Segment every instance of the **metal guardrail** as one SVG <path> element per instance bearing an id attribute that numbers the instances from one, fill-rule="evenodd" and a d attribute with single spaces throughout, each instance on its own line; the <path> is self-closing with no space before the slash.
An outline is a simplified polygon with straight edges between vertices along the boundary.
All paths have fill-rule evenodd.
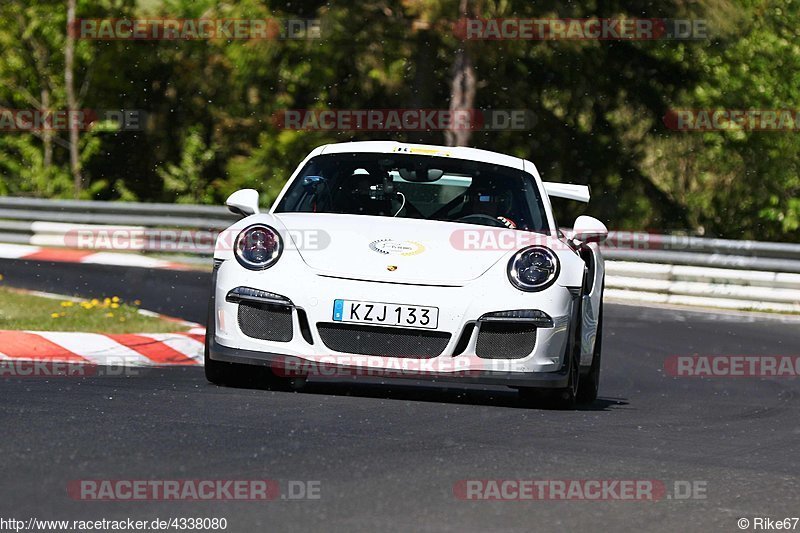
<path id="1" fill-rule="evenodd" d="M 739 270 L 750 270 L 770 272 L 785 272 L 800 273 L 800 254 L 794 259 L 759 256 L 727 255 L 717 252 L 700 253 L 696 252 L 681 252 L 642 250 L 627 250 L 603 248 L 603 256 L 610 260 L 631 261 L 645 263 L 698 266 L 713 268 L 723 268 Z"/>
<path id="2" fill-rule="evenodd" d="M 602 247 L 604 255 L 607 259 L 651 263 L 766 271 L 793 272 L 800 273 L 800 244 L 693 237 L 677 235 L 662 235 L 639 232 L 611 232 L 608 240 Z"/>
<path id="3" fill-rule="evenodd" d="M 722 308 L 737 310 L 753 310 L 789 313 L 800 313 L 800 244 L 730 240 L 724 239 L 658 235 L 643 233 L 616 232 L 611 234 L 609 239 L 602 247 L 606 265 L 606 296 L 619 300 Z"/>
<path id="4" fill-rule="evenodd" d="M 795 273 L 726 269 L 690 266 L 608 260 L 606 264 L 606 297 L 632 301 L 704 306 L 743 310 L 755 310 L 800 313 L 800 274 Z"/>
<path id="5" fill-rule="evenodd" d="M 0 197 L 0 242 L 29 243 L 38 235 L 56 235 L 60 232 L 69 231 L 72 225 L 108 225 L 118 228 L 141 229 L 151 236 L 157 232 L 148 232 L 147 228 L 165 228 L 189 230 L 211 231 L 224 229 L 239 218 L 222 206 L 213 206 L 182 204 L 84 201 L 78 200 L 54 200 L 13 197 Z M 604 255 L 608 259 L 630 261 L 769 271 L 800 272 L 800 244 L 750 241 L 654 234 L 643 232 L 616 231 L 610 233 L 608 241 L 602 246 Z"/>
<path id="6" fill-rule="evenodd" d="M 128 225 L 136 226 L 205 229 L 224 229 L 238 218 L 222 206 L 208 206 L 181 204 L 82 201 L 78 200 L 51 200 L 13 197 L 0 197 L 0 231 L 7 233 L 30 231 L 24 227 L 25 221 L 31 222 L 40 221 L 81 224 Z"/>
<path id="7" fill-rule="evenodd" d="M 607 251 L 617 249 L 621 251 L 628 250 L 635 253 L 640 251 L 653 252 L 693 253 L 714 254 L 750 257 L 800 260 L 800 244 L 712 238 L 695 237 L 679 235 L 663 235 L 640 232 L 617 231 L 611 233 L 605 247 Z"/>
<path id="8" fill-rule="evenodd" d="M 631 232 L 612 232 L 602 247 L 607 263 L 607 294 L 620 299 L 726 307 L 736 309 L 754 309 L 800 312 L 800 244 L 733 240 Z M 213 253 L 215 235 L 239 218 L 222 206 L 58 200 L 0 197 L 0 242 L 41 246 L 70 246 L 70 235 L 82 230 L 122 229 L 136 245 L 125 249 L 143 252 L 180 252 L 203 256 Z M 164 244 L 171 244 L 188 236 L 195 246 L 165 250 Z"/>
<path id="9" fill-rule="evenodd" d="M 78 230 L 107 227 L 127 231 L 127 237 L 131 244 L 124 249 L 145 252 L 179 252 L 200 255 L 212 255 L 215 233 L 225 228 L 239 218 L 222 206 L 212 206 L 181 204 L 87 201 L 73 200 L 53 200 L 11 197 L 0 197 L 0 242 L 44 246 L 60 246 L 75 247 L 68 235 Z M 176 248 L 171 247 L 178 240 L 173 232 L 164 230 L 180 230 L 182 238 L 191 240 L 195 245 Z"/>

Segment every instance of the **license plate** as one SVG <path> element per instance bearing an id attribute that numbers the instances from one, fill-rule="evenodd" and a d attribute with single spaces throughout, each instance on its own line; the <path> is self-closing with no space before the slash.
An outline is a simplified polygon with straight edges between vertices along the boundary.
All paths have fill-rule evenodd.
<path id="1" fill-rule="evenodd" d="M 397 304 L 336 299 L 334 303 L 333 314 L 333 321 L 392 326 L 398 326 L 435 329 L 438 327 L 438 308 L 434 307 L 401 304 Z"/>

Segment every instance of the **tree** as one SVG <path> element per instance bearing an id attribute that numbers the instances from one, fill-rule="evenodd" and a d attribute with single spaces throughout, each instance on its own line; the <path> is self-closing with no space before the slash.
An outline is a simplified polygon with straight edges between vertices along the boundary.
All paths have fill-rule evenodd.
<path id="1" fill-rule="evenodd" d="M 465 111 L 470 113 L 475 112 L 474 108 L 476 93 L 476 77 L 469 44 L 465 42 L 455 51 L 455 59 L 452 69 L 452 76 L 449 108 L 451 112 Z M 452 126 L 446 131 L 445 138 L 448 146 L 468 146 L 471 134 L 471 130 L 467 128 L 459 128 Z M 468 0 L 460 0 L 459 9 L 459 17 L 465 18 L 471 15 Z"/>
<path id="2" fill-rule="evenodd" d="M 799 9 L 791 0 L 703 0 L 699 2 L 632 0 L 569 4 L 548 0 L 532 3 L 519 0 L 387 0 L 349 5 L 312 0 L 288 3 L 271 0 L 34 0 L 6 0 L 0 6 L 0 106 L 10 108 L 50 108 L 135 109 L 147 112 L 141 131 L 101 133 L 94 130 L 68 134 L 47 131 L 0 136 L 0 193 L 218 203 L 237 187 L 253 187 L 262 191 L 262 201 L 271 202 L 299 160 L 321 143 L 381 138 L 435 144 L 470 145 L 532 159 L 547 180 L 591 184 L 594 198 L 588 209 L 615 228 L 681 231 L 736 238 L 795 240 L 800 236 L 799 140 L 796 133 L 732 131 L 692 133 L 669 131 L 662 118 L 672 108 L 795 108 L 800 91 Z M 713 37 L 698 41 L 464 41 L 452 27 L 461 16 L 523 18 L 656 17 L 706 20 Z M 69 18 L 321 18 L 322 39 L 163 41 L 69 41 L 66 31 Z M 527 131 L 294 131 L 282 129 L 273 118 L 285 109 L 387 109 L 525 109 L 537 120 Z M 585 207 L 559 204 L 559 219 L 567 225 Z"/>
<path id="3" fill-rule="evenodd" d="M 67 108 L 70 113 L 76 113 L 79 109 L 78 101 L 75 94 L 74 80 L 75 44 L 76 0 L 67 0 L 67 21 L 66 42 L 64 50 L 65 58 L 65 69 L 64 74 Z M 79 155 L 79 125 L 77 120 L 70 120 L 69 135 L 70 170 L 73 178 L 75 196 L 79 197 L 83 184 Z"/>

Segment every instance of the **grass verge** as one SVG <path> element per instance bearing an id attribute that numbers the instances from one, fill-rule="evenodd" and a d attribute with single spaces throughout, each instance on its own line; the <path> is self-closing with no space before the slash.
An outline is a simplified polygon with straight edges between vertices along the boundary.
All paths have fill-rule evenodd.
<path id="1" fill-rule="evenodd" d="M 101 300 L 79 301 L 46 297 L 7 288 L 0 288 L 0 329 L 11 330 L 59 331 L 76 332 L 109 333 L 166 333 L 180 331 L 185 331 L 189 328 L 182 324 L 139 313 L 138 302 L 126 303 L 115 297 Z"/>

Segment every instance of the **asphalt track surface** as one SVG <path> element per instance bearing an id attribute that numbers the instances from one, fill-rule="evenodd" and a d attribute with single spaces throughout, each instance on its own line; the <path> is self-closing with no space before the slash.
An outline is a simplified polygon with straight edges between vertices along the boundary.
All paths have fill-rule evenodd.
<path id="1" fill-rule="evenodd" d="M 152 369 L 132 377 L 54 378 L 0 378 L 2 438 L 0 442 L 0 517 L 23 519 L 142 519 L 203 516 L 227 518 L 229 531 L 481 531 L 739 531 L 737 519 L 761 517 L 800 517 L 800 380 L 789 378 L 675 378 L 664 375 L 664 360 L 671 355 L 704 354 L 797 355 L 800 348 L 800 322 L 792 320 L 616 305 L 607 304 L 601 398 L 592 406 L 573 411 L 547 411 L 522 405 L 512 390 L 405 383 L 382 386 L 371 384 L 310 383 L 299 393 L 219 388 L 206 382 L 199 368 Z M 209 274 L 0 260 L 5 285 L 97 297 L 113 295 L 141 299 L 144 307 L 201 322 L 204 318 Z M 71 500 L 66 489 L 69 480 L 88 479 L 261 479 L 319 481 L 321 498 L 264 502 L 88 502 Z M 465 479 L 612 480 L 661 480 L 672 495 L 675 481 L 690 481 L 705 489 L 705 498 L 665 498 L 658 501 L 463 501 L 454 497 L 453 484 Z"/>

